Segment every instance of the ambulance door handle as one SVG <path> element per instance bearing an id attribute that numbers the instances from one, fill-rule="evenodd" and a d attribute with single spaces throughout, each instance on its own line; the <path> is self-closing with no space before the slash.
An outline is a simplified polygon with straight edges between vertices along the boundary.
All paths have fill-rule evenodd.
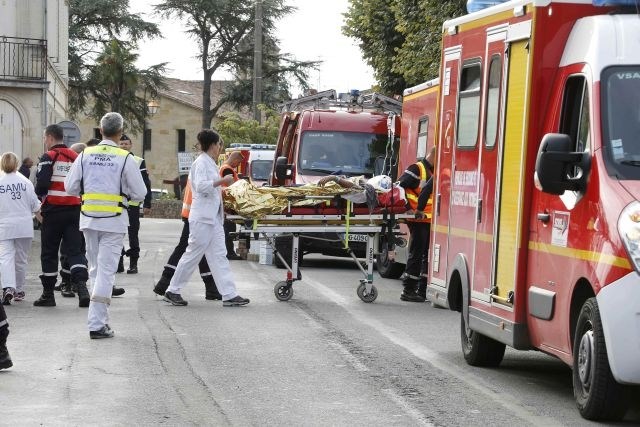
<path id="1" fill-rule="evenodd" d="M 544 223 L 548 223 L 550 220 L 550 214 L 545 212 L 546 213 L 538 213 L 537 215 L 537 219 L 542 222 Z"/>
<path id="2" fill-rule="evenodd" d="M 481 223 L 482 219 L 482 199 L 478 199 L 477 204 L 477 223 Z"/>

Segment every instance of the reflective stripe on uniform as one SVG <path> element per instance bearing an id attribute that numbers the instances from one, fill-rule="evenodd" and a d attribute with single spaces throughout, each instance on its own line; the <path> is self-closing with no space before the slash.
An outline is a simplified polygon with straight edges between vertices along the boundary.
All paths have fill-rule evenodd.
<path id="1" fill-rule="evenodd" d="M 58 275 L 58 272 L 57 271 L 52 273 L 47 273 L 43 272 L 42 275 L 45 276 L 49 277 L 52 276 L 54 277 Z"/>
<path id="2" fill-rule="evenodd" d="M 176 268 L 176 266 L 168 264 L 167 264 L 163 267 L 168 268 L 175 270 Z"/>
<path id="3" fill-rule="evenodd" d="M 132 207 L 138 207 L 140 206 L 140 202 L 137 202 L 129 201 L 128 205 Z"/>
<path id="4" fill-rule="evenodd" d="M 6 325 L 8 325 L 8 321 L 6 319 L 1 321 L 0 322 L 0 327 L 2 327 Z"/>
<path id="5" fill-rule="evenodd" d="M 87 193 L 82 195 L 82 199 L 83 203 L 81 209 L 83 211 L 106 212 L 110 212 L 118 214 L 121 214 L 123 207 L 121 204 L 124 200 L 123 196 L 119 195 L 110 194 L 92 193 Z M 119 205 L 101 205 L 91 204 L 87 203 L 87 200 L 92 201 L 100 201 L 115 202 Z"/>
<path id="6" fill-rule="evenodd" d="M 70 270 L 73 270 L 77 268 L 81 268 L 86 270 L 87 268 L 88 267 L 82 264 L 76 264 L 72 266 L 71 265 Z"/>

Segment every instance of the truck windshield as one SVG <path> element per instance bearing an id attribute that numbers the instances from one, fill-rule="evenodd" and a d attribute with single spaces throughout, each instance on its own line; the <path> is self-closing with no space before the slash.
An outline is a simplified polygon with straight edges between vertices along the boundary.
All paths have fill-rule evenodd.
<path id="1" fill-rule="evenodd" d="M 387 140 L 387 135 L 360 132 L 320 131 L 308 131 L 303 133 L 298 161 L 298 170 L 304 174 L 314 175 L 339 174 L 351 176 L 364 175 L 369 177 L 373 175 L 376 157 L 384 157 Z"/>
<path id="2" fill-rule="evenodd" d="M 640 180 L 640 66 L 617 66 L 608 68 L 603 71 L 601 83 L 602 97 L 602 107 L 603 145 L 607 170 L 609 174 L 623 180 Z"/>
<path id="3" fill-rule="evenodd" d="M 271 171 L 273 160 L 255 160 L 251 162 L 251 179 L 256 180 L 268 180 Z"/>

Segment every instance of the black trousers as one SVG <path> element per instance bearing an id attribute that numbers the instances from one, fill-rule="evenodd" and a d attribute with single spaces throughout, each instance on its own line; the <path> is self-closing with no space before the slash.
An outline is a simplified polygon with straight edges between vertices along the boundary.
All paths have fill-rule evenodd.
<path id="1" fill-rule="evenodd" d="M 63 239 L 60 249 L 60 264 L 61 268 L 59 272 L 61 277 L 62 281 L 69 282 L 71 279 L 70 268 L 70 264 L 67 255 L 67 250 L 65 246 L 65 242 Z M 86 250 L 84 236 L 81 232 L 82 245 L 81 250 L 83 254 L 86 254 Z"/>
<path id="2" fill-rule="evenodd" d="M 183 218 L 183 227 L 179 242 L 175 248 L 163 270 L 162 276 L 171 279 L 174 274 L 179 261 L 185 252 L 188 245 L 189 231 L 189 224 L 188 220 Z M 199 268 L 200 274 L 203 280 L 207 277 L 212 277 L 206 258 L 203 256 L 199 263 Z"/>
<path id="3" fill-rule="evenodd" d="M 408 221 L 407 224 L 409 228 L 410 232 L 409 254 L 405 271 L 405 282 L 408 280 L 420 280 L 422 274 L 427 274 L 428 270 L 427 266 L 429 245 L 430 223 L 426 222 L 412 222 Z"/>
<path id="4" fill-rule="evenodd" d="M 225 236 L 225 244 L 227 252 L 227 256 L 231 255 L 235 255 L 234 242 L 233 237 L 229 234 L 236 232 L 236 224 L 232 221 L 225 219 L 223 225 Z"/>
<path id="5" fill-rule="evenodd" d="M 85 256 L 84 240 L 79 228 L 80 206 L 75 209 L 51 209 L 43 212 L 43 220 L 41 230 L 41 251 L 42 283 L 45 290 L 53 291 L 58 275 L 58 258 L 62 243 L 69 268 L 71 280 L 75 282 L 86 282 L 88 279 L 87 260 Z"/>
<path id="6" fill-rule="evenodd" d="M 9 325 L 8 325 L 6 313 L 2 304 L 0 304 L 0 348 L 2 348 L 6 343 L 6 339 L 9 334 Z"/>
<path id="7" fill-rule="evenodd" d="M 132 258 L 138 259 L 140 252 L 139 237 L 138 237 L 140 226 L 140 206 L 129 206 L 127 210 L 129 218 L 128 234 L 129 244 L 129 250 L 125 251 L 124 248 L 122 254 L 125 255 L 125 254 Z"/>

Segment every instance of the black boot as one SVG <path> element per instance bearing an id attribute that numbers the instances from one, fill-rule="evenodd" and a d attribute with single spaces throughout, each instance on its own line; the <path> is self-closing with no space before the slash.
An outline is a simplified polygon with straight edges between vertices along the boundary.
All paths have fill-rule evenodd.
<path id="1" fill-rule="evenodd" d="M 211 276 L 209 276 L 203 279 L 206 291 L 205 294 L 205 300 L 222 300 L 222 297 L 218 290 L 214 280 Z"/>
<path id="2" fill-rule="evenodd" d="M 89 307 L 90 301 L 90 297 L 86 284 L 86 282 L 78 281 L 76 284 L 77 294 L 78 292 L 79 303 L 79 307 L 84 308 Z"/>
<path id="3" fill-rule="evenodd" d="M 128 270 L 127 269 L 127 274 L 136 274 L 138 273 L 138 269 L 137 265 L 138 257 L 130 257 L 130 266 Z"/>
<path id="4" fill-rule="evenodd" d="M 427 285 L 426 280 L 422 280 L 421 278 L 421 280 L 418 287 L 417 294 L 424 300 L 422 301 L 426 301 L 426 291 Z"/>
<path id="5" fill-rule="evenodd" d="M 39 276 L 43 286 L 43 292 L 39 299 L 35 300 L 33 304 L 35 306 L 39 306 L 52 307 L 56 305 L 54 294 L 54 289 L 56 281 L 56 276 L 46 276 L 43 274 Z"/>
<path id="6" fill-rule="evenodd" d="M 416 280 L 408 277 L 406 277 L 403 282 L 404 289 L 400 297 L 401 301 L 420 302 L 424 302 L 424 299 L 420 297 L 417 293 L 418 284 Z"/>
<path id="7" fill-rule="evenodd" d="M 112 289 L 112 296 L 119 296 L 123 295 L 126 292 L 124 288 L 118 287 L 117 287 L 114 285 Z"/>
<path id="8" fill-rule="evenodd" d="M 117 269 L 117 273 L 121 273 L 125 271 L 123 260 L 123 256 L 121 256 L 119 260 L 118 268 Z"/>
<path id="9" fill-rule="evenodd" d="M 69 281 L 63 281 L 61 284 L 61 294 L 63 297 L 74 298 L 75 294 L 73 290 L 73 286 L 71 282 Z"/>
<path id="10" fill-rule="evenodd" d="M 153 289 L 153 292 L 157 294 L 157 295 L 164 296 L 164 295 L 170 284 L 170 278 L 164 277 L 166 276 L 161 276 L 159 280 Z"/>
<path id="11" fill-rule="evenodd" d="M 9 334 L 8 328 L 6 326 L 0 329 L 0 369 L 5 369 L 9 368 L 13 366 L 13 364 L 7 349 L 6 345 L 6 341 Z"/>

